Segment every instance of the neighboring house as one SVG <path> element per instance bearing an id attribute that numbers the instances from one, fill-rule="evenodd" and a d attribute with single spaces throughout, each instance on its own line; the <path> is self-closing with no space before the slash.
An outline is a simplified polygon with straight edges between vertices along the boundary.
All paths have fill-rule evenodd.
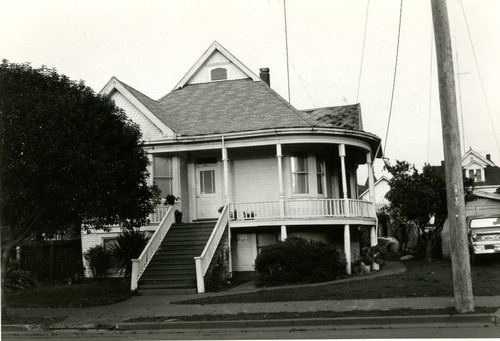
<path id="1" fill-rule="evenodd" d="M 466 177 L 474 179 L 474 191 L 495 192 L 497 188 L 500 188 L 500 168 L 492 162 L 490 154 L 486 154 L 485 157 L 470 148 L 462 157 L 462 167 Z"/>
<path id="2" fill-rule="evenodd" d="M 474 179 L 474 192 L 477 199 L 466 203 L 466 217 L 481 216 L 500 213 L 500 194 L 494 192 L 500 187 L 500 168 L 493 163 L 489 153 L 485 157 L 470 148 L 462 157 L 462 167 L 464 172 L 464 176 Z M 443 228 L 442 235 L 442 250 L 443 256 L 450 257 L 450 246 L 449 225 L 447 220 Z M 435 167 L 438 173 L 444 177 L 444 161 L 441 166 Z"/>
<path id="3" fill-rule="evenodd" d="M 375 180 L 374 187 L 374 195 L 376 210 L 378 211 L 384 207 L 389 205 L 389 201 L 384 197 L 390 189 L 389 180 L 384 174 L 380 178 Z M 358 186 L 359 191 L 361 194 L 357 197 L 361 200 L 370 201 L 370 191 L 369 189 L 368 178 L 364 186 Z"/>
<path id="4" fill-rule="evenodd" d="M 181 198 L 174 208 L 162 206 L 151 217 L 151 224 L 144 229 L 155 231 L 149 246 L 140 259 L 133 263 L 132 289 L 155 289 L 196 287 L 203 293 L 206 278 L 213 275 L 213 268 L 224 268 L 223 276 L 241 276 L 254 272 L 254 259 L 262 247 L 294 235 L 342 245 L 349 263 L 359 256 L 359 229 L 365 228 L 370 231 L 372 245 L 376 244 L 376 221 L 374 200 L 357 200 L 356 195 L 356 172 L 359 165 L 366 165 L 369 175 L 380 143 L 380 138 L 363 130 L 360 104 L 304 110 L 298 110 L 288 103 L 269 86 L 269 69 L 261 69 L 259 77 L 215 41 L 173 89 L 158 101 L 152 99 L 114 77 L 106 85 L 101 92 L 111 97 L 142 130 L 145 149 L 149 155 L 151 180 L 161 188 L 163 198 L 169 193 Z M 93 245 L 106 243 L 120 231 L 116 229 L 108 233 L 92 231 L 82 235 L 83 252 Z M 183 224 L 174 224 L 173 209 L 183 212 Z M 369 193 L 374 194 L 373 176 Z"/>

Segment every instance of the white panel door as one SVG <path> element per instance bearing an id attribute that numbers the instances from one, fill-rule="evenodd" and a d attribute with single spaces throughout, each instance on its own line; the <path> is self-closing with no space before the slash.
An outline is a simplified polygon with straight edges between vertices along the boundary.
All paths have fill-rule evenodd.
<path id="1" fill-rule="evenodd" d="M 197 219 L 209 219 L 218 217 L 218 209 L 221 205 L 220 199 L 221 197 L 221 183 L 219 167 L 216 165 L 197 165 L 196 170 Z"/>

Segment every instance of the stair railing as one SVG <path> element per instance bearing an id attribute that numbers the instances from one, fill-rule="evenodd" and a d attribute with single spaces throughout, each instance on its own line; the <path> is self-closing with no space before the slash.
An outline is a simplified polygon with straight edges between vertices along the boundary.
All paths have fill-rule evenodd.
<path id="1" fill-rule="evenodd" d="M 226 227 L 229 221 L 229 210 L 227 204 L 223 209 L 219 218 L 202 253 L 199 257 L 194 257 L 196 268 L 197 285 L 197 289 L 198 293 L 205 293 L 205 288 L 204 277 L 207 271 L 218 246 L 223 235 Z"/>
<path id="2" fill-rule="evenodd" d="M 174 223 L 175 219 L 174 211 L 171 205 L 167 210 L 167 211 L 153 235 L 151 237 L 148 243 L 142 252 L 138 259 L 132 259 L 131 284 L 131 291 L 137 290 L 138 282 L 144 271 L 156 252 L 170 228 L 173 223 Z"/>

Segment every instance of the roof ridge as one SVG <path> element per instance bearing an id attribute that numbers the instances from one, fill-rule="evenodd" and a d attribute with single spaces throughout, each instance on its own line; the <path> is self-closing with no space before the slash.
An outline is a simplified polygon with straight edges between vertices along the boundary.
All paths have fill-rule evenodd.
<path id="1" fill-rule="evenodd" d="M 314 108 L 306 109 L 302 109 L 300 110 L 301 112 L 314 111 L 322 109 L 335 108 L 345 107 L 352 106 L 360 106 L 360 103 L 358 102 L 353 104 L 338 105 L 326 106 Z"/>
<path id="2" fill-rule="evenodd" d="M 300 114 L 300 110 L 297 109 L 288 102 L 281 96 L 262 80 L 261 80 L 260 80 L 254 82 L 257 82 L 269 92 L 284 104 L 296 114 L 299 118 L 312 127 L 314 126 L 313 124 L 306 119 Z"/>

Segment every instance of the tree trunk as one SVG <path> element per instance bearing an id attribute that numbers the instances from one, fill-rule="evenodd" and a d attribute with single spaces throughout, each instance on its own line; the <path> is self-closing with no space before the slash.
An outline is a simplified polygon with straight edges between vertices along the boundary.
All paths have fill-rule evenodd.
<path id="1" fill-rule="evenodd" d="M 1 313 L 3 318 L 7 316 L 5 293 L 5 284 L 8 266 L 10 261 L 10 253 L 14 246 L 12 243 L 7 243 L 2 246 L 1 259 Z"/>
<path id="2" fill-rule="evenodd" d="M 432 263 L 432 251 L 433 247 L 432 238 L 425 238 L 425 260 L 426 264 L 428 264 Z"/>

